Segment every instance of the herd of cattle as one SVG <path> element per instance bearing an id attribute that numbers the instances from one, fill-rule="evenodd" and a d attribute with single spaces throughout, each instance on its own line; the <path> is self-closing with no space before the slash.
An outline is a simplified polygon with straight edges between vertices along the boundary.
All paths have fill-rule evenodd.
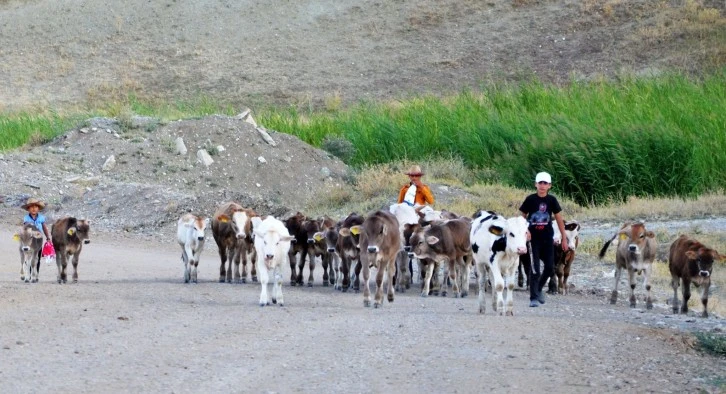
<path id="1" fill-rule="evenodd" d="M 362 287 L 365 307 L 371 305 L 370 284 L 371 268 L 376 268 L 374 307 L 383 305 L 384 275 L 387 280 L 387 300 L 393 303 L 394 291 L 403 292 L 409 289 L 417 272 L 422 283 L 421 297 L 433 294 L 447 295 L 450 286 L 454 297 L 467 297 L 471 267 L 474 266 L 478 285 L 478 305 L 480 314 L 485 312 L 485 290 L 491 286 L 493 311 L 513 316 L 513 292 L 517 275 L 517 284 L 522 287 L 531 267 L 527 238 L 528 224 L 522 216 L 506 218 L 491 211 L 479 211 L 470 217 L 460 216 L 448 211 L 436 211 L 428 207 L 415 209 L 405 204 L 394 204 L 387 210 L 378 210 L 364 217 L 353 212 L 338 222 L 328 217 L 310 218 L 299 212 L 284 220 L 260 215 L 234 202 L 228 202 L 219 206 L 211 219 L 186 213 L 177 222 L 177 240 L 181 247 L 185 283 L 197 282 L 197 269 L 209 226 L 219 251 L 220 263 L 220 282 L 246 282 L 248 278 L 261 284 L 259 305 L 284 304 L 282 289 L 282 265 L 288 261 L 291 269 L 290 286 L 304 286 L 303 269 L 308 264 L 307 286 L 313 286 L 313 275 L 318 258 L 322 265 L 324 286 L 332 285 L 343 293 L 351 288 L 358 293 Z M 610 244 L 617 247 L 615 283 L 610 302 L 616 304 L 622 270 L 627 269 L 630 285 L 630 307 L 636 307 L 636 275 L 643 273 L 647 308 L 652 309 L 650 276 L 657 246 L 654 233 L 646 230 L 644 223 L 626 223 L 601 249 L 599 256 L 603 258 Z M 691 282 L 701 289 L 703 316 L 707 317 L 707 306 L 713 261 L 722 259 L 716 251 L 682 234 L 670 247 L 669 264 L 674 292 L 673 313 L 679 312 L 678 287 L 683 283 L 681 313 L 687 313 Z M 74 267 L 73 282 L 78 282 L 77 267 L 83 244 L 89 244 L 89 221 L 66 216 L 52 225 L 52 242 L 57 254 L 58 283 L 65 283 L 67 262 L 71 261 Z M 574 221 L 565 223 L 564 239 L 555 225 L 555 243 L 568 242 L 569 250 L 564 253 L 560 247 L 555 247 L 555 272 L 550 279 L 549 291 L 568 294 L 567 280 L 579 241 L 580 225 Z M 15 235 L 20 244 L 21 280 L 37 282 L 43 235 L 32 225 L 27 224 Z M 268 298 L 268 286 L 271 281 L 273 290 Z"/>

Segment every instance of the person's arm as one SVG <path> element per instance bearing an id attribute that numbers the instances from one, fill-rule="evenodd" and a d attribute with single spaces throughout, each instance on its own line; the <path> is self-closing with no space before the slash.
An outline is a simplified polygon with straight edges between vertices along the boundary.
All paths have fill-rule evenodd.
<path id="1" fill-rule="evenodd" d="M 528 227 L 526 234 L 526 238 L 528 242 L 529 241 L 531 240 L 531 234 Z M 527 220 L 528 214 L 525 212 L 521 210 L 520 211 L 520 212 L 525 220 Z"/>
<path id="2" fill-rule="evenodd" d="M 46 224 L 47 223 L 42 223 L 43 231 L 46 237 L 46 239 L 50 241 L 51 239 L 50 232 Z"/>
<path id="3" fill-rule="evenodd" d="M 568 250 L 568 243 L 566 239 L 564 239 L 565 236 L 566 237 L 565 233 L 564 222 L 562 216 L 560 212 L 559 212 L 554 215 L 556 221 L 562 237 L 563 237 L 561 244 L 562 248 L 563 251 L 567 252 Z"/>
<path id="4" fill-rule="evenodd" d="M 403 186 L 400 191 L 397 203 L 399 203 L 399 204 L 403 202 L 407 188 L 406 186 Z"/>
<path id="5" fill-rule="evenodd" d="M 420 189 L 424 198 L 424 202 L 430 204 L 428 205 L 433 205 L 434 203 L 434 198 L 432 193 L 427 185 L 423 185 Z"/>

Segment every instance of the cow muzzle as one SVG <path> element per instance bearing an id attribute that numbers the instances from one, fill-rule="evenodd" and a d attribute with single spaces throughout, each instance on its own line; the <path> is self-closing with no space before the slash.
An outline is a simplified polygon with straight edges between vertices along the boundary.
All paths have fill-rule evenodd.
<path id="1" fill-rule="evenodd" d="M 308 239 L 307 242 L 308 245 L 311 245 L 315 243 L 315 240 L 313 239 Z"/>
<path id="2" fill-rule="evenodd" d="M 378 253 L 379 249 L 377 246 L 368 246 L 367 251 L 370 253 Z"/>
<path id="3" fill-rule="evenodd" d="M 82 242 L 85 244 L 89 244 L 91 241 L 87 239 Z"/>
<path id="4" fill-rule="evenodd" d="M 333 248 L 327 248 L 327 252 L 330 253 L 336 252 L 335 251 L 335 249 Z"/>
<path id="5" fill-rule="evenodd" d="M 411 246 L 404 246 L 404 251 L 408 252 L 409 254 L 411 251 Z"/>
<path id="6" fill-rule="evenodd" d="M 702 271 L 699 271 L 699 276 L 706 278 L 710 276 L 710 272 L 704 270 L 700 270 Z"/>
<path id="7" fill-rule="evenodd" d="M 198 242 L 199 241 L 203 241 L 204 240 L 204 236 L 201 236 L 197 237 Z"/>
<path id="8" fill-rule="evenodd" d="M 27 246 L 24 246 L 21 248 L 23 252 L 27 252 L 31 249 Z"/>
<path id="9" fill-rule="evenodd" d="M 519 247 L 517 248 L 517 252 L 519 255 L 523 255 L 527 253 L 527 248 L 526 246 L 524 247 Z"/>
<path id="10" fill-rule="evenodd" d="M 637 253 L 638 251 L 638 246 L 633 244 L 632 244 L 628 246 L 628 248 L 629 252 L 633 253 Z"/>

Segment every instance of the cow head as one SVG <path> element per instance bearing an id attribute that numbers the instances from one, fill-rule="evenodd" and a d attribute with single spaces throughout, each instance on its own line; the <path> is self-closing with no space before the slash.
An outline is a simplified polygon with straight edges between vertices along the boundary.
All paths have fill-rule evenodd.
<path id="1" fill-rule="evenodd" d="M 192 222 L 188 222 L 184 224 L 188 228 L 192 229 L 192 237 L 199 241 L 203 241 L 205 238 L 205 232 L 210 222 L 209 218 L 198 217 L 194 217 L 194 219 Z"/>
<path id="2" fill-rule="evenodd" d="M 695 251 L 693 250 L 689 250 L 685 252 L 686 255 L 689 260 L 695 262 L 698 270 L 698 276 L 705 278 L 711 277 L 712 269 L 714 260 L 721 260 L 721 257 L 718 252 L 712 249 L 702 246 Z"/>
<path id="3" fill-rule="evenodd" d="M 350 228 L 351 233 L 360 232 L 360 247 L 365 246 L 365 250 L 370 254 L 376 254 L 382 251 L 389 252 L 392 246 L 397 252 L 400 244 L 398 224 L 395 216 L 387 212 L 381 211 L 377 211 L 367 217 L 363 225 L 354 226 Z M 395 246 L 390 245 L 391 240 L 395 240 Z"/>
<path id="4" fill-rule="evenodd" d="M 83 242 L 83 244 L 90 244 L 90 220 L 81 219 L 76 221 L 76 226 L 71 227 L 67 230 L 67 234 L 71 237 L 77 238 L 78 240 Z"/>
<path id="5" fill-rule="evenodd" d="M 336 245 L 338 241 L 339 231 L 341 223 L 336 223 L 326 217 L 321 220 L 321 231 L 314 234 L 314 239 L 318 242 L 323 242 L 326 250 L 329 254 L 335 252 Z"/>
<path id="6" fill-rule="evenodd" d="M 37 229 L 34 225 L 30 224 L 25 224 L 22 229 L 15 233 L 13 238 L 18 241 L 20 245 L 19 247 L 22 252 L 37 252 L 38 248 L 41 246 L 43 237 L 41 233 Z"/>
<path id="7" fill-rule="evenodd" d="M 569 249 L 574 251 L 579 245 L 579 236 L 580 226 L 578 222 L 574 221 L 572 222 L 565 223 L 565 234 Z"/>
<path id="8" fill-rule="evenodd" d="M 649 240 L 655 240 L 655 234 L 651 231 L 647 231 L 643 223 L 635 223 L 624 229 L 618 233 L 619 243 L 626 245 L 627 251 L 629 253 L 634 257 L 640 256 L 648 245 Z"/>
<path id="9" fill-rule="evenodd" d="M 228 223 L 231 227 L 237 239 L 244 239 L 251 235 L 252 229 L 251 218 L 256 216 L 250 209 L 238 209 L 233 211 L 231 217 L 225 214 L 222 214 L 217 217 L 217 220 L 223 223 Z"/>
<path id="10" fill-rule="evenodd" d="M 319 232 L 321 225 L 320 221 L 316 219 L 306 219 L 302 224 L 302 230 L 306 235 L 306 244 L 312 246 L 317 242 L 315 234 Z M 322 242 L 322 239 L 319 240 Z"/>
<path id="11" fill-rule="evenodd" d="M 513 254 L 522 255 L 527 253 L 527 241 L 526 236 L 528 229 L 528 223 L 522 216 L 515 216 L 517 217 L 507 218 L 505 227 L 500 230 L 495 222 L 488 231 L 493 232 L 501 231 L 503 237 L 506 241 L 506 245 L 503 249 L 509 254 Z"/>
<path id="12" fill-rule="evenodd" d="M 403 237 L 402 241 L 404 246 L 404 251 L 407 252 L 409 257 L 413 257 L 413 253 L 412 249 L 411 238 L 416 232 L 422 228 L 420 224 L 416 223 L 417 224 L 405 224 L 403 227 Z"/>

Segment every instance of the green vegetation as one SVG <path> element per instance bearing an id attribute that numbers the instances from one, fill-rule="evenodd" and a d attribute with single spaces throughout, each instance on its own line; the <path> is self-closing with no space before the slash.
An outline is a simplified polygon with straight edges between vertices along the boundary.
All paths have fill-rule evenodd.
<path id="1" fill-rule="evenodd" d="M 574 81 L 563 87 L 544 85 L 536 80 L 513 85 L 490 85 L 447 98 L 427 96 L 400 102 L 364 102 L 347 108 L 330 104 L 327 109 L 271 108 L 258 111 L 255 119 L 268 128 L 295 135 L 312 145 L 325 148 L 355 167 L 374 164 L 456 158 L 475 173 L 470 182 L 499 182 L 521 188 L 530 188 L 534 173 L 544 170 L 553 174 L 559 193 L 582 205 L 602 204 L 612 201 L 624 201 L 630 196 L 650 197 L 667 196 L 691 197 L 726 188 L 726 110 L 726 74 L 725 70 L 699 79 L 673 74 L 650 78 L 622 77 L 614 81 Z M 0 115 L 0 151 L 28 144 L 42 143 L 79 124 L 79 119 L 95 116 L 112 116 L 128 124 L 133 114 L 152 116 L 162 120 L 198 117 L 218 113 L 234 115 L 235 108 L 204 97 L 188 102 L 146 102 L 130 95 L 126 102 L 115 102 L 86 113 L 64 116 L 53 113 L 36 115 L 20 114 Z"/>
<path id="2" fill-rule="evenodd" d="M 519 187 L 530 187 L 534 173 L 543 170 L 550 172 L 563 192 L 580 204 L 598 204 L 613 200 L 622 202 L 629 196 L 694 196 L 726 187 L 726 155 L 722 153 L 726 146 L 726 71 L 698 80 L 676 74 L 644 79 L 624 77 L 616 81 L 573 82 L 565 87 L 546 86 L 535 80 L 517 85 L 485 86 L 478 92 L 464 92 L 452 98 L 423 97 L 396 103 L 362 103 L 349 109 L 317 112 L 295 108 L 265 111 L 257 120 L 266 127 L 295 135 L 318 147 L 327 137 L 345 138 L 355 148 L 347 163 L 357 166 L 401 160 L 420 160 L 436 157 L 458 157 L 469 167 L 481 170 L 490 175 L 495 171 L 500 182 Z"/>
<path id="3" fill-rule="evenodd" d="M 726 335 L 720 333 L 700 332 L 696 332 L 695 335 L 698 341 L 700 348 L 715 355 L 719 356 L 726 357 Z"/>

